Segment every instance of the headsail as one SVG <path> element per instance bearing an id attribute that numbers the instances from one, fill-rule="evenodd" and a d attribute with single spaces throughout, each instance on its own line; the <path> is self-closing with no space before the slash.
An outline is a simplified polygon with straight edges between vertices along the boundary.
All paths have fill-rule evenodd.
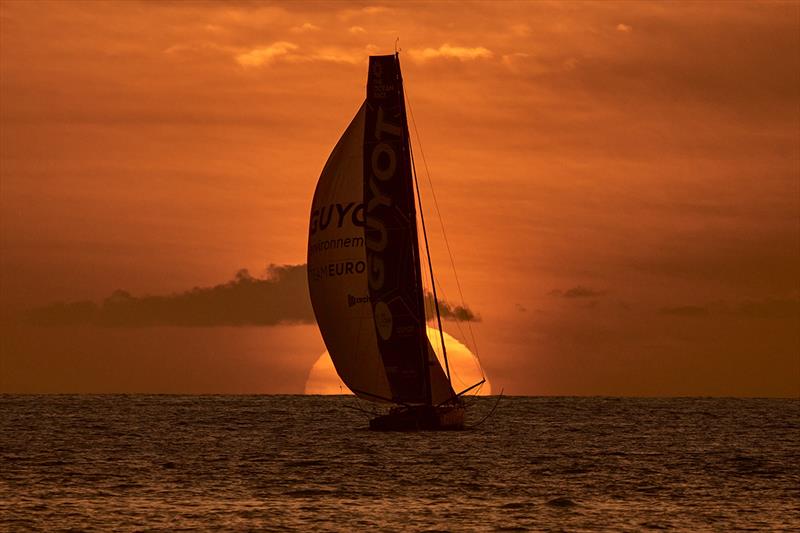
<path id="1" fill-rule="evenodd" d="M 312 205 L 308 255 L 309 284 L 312 303 L 323 338 L 340 377 L 359 396 L 371 400 L 382 399 L 402 403 L 438 404 L 451 398 L 453 391 L 427 339 L 407 130 L 399 65 L 396 55 L 370 57 L 367 99 L 331 154 L 319 180 Z"/>
<path id="2" fill-rule="evenodd" d="M 363 391 L 364 399 L 391 398 L 391 392 L 377 346 L 373 317 L 367 290 L 364 238 L 363 171 L 364 108 L 363 104 L 332 152 L 320 176 L 312 202 L 307 261 L 309 287 L 312 305 L 322 336 L 339 375 L 351 390 Z"/>

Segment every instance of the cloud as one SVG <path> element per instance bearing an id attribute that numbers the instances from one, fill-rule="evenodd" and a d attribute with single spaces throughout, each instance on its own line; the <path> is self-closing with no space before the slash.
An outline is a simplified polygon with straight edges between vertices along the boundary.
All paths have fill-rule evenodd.
<path id="1" fill-rule="evenodd" d="M 314 51 L 311 55 L 305 57 L 306 60 L 315 61 L 322 61 L 338 63 L 359 64 L 365 60 L 367 53 L 364 49 L 352 50 L 348 50 L 336 47 L 324 47 Z"/>
<path id="2" fill-rule="evenodd" d="M 630 25 L 627 25 L 623 23 L 621 23 L 616 26 L 616 30 L 620 32 L 624 32 L 626 33 L 631 32 L 632 28 Z"/>
<path id="3" fill-rule="evenodd" d="M 506 54 L 502 55 L 501 60 L 504 65 L 513 71 L 517 71 L 517 63 L 524 60 L 530 56 L 526 53 L 517 52 L 517 53 Z"/>
<path id="4" fill-rule="evenodd" d="M 194 289 L 171 295 L 137 297 L 124 290 L 117 290 L 100 304 L 90 301 L 60 302 L 30 310 L 26 315 L 27 323 L 40 326 L 62 326 L 93 325 L 113 327 L 183 326 L 192 327 L 231 326 L 268 326 L 282 324 L 314 324 L 315 320 L 309 297 L 305 264 L 295 265 L 270 265 L 264 278 L 253 277 L 246 269 L 239 270 L 232 281 L 214 286 Z M 439 301 L 441 318 L 468 321 L 481 320 L 467 307 Z M 432 295 L 427 294 L 428 301 L 432 304 Z"/>
<path id="5" fill-rule="evenodd" d="M 493 57 L 493 52 L 486 48 L 481 46 L 477 47 L 467 47 L 455 46 L 445 43 L 438 48 L 412 49 L 409 52 L 410 56 L 418 61 L 425 61 L 438 58 L 455 59 L 462 61 L 481 59 L 489 59 Z"/>
<path id="6" fill-rule="evenodd" d="M 240 52 L 235 55 L 236 60 L 242 67 L 262 67 L 280 61 L 299 63 L 306 62 L 323 62 L 357 64 L 364 62 L 371 49 L 371 44 L 365 47 L 345 48 L 334 46 L 325 46 L 312 49 L 300 50 L 299 46 L 293 43 L 282 41 L 274 43 L 268 47 L 256 48 L 246 52 Z"/>
<path id="7" fill-rule="evenodd" d="M 478 322 L 482 319 L 478 316 L 467 306 L 453 305 L 443 300 L 438 301 L 440 316 L 446 320 L 452 320 L 468 322 Z M 426 292 L 425 296 L 426 300 L 426 308 L 430 309 L 434 309 L 433 297 L 432 293 Z"/>
<path id="8" fill-rule="evenodd" d="M 361 34 L 366 33 L 366 31 L 363 27 L 359 26 L 353 26 L 348 29 L 348 33 L 355 34 Z"/>
<path id="9" fill-rule="evenodd" d="M 285 41 L 278 41 L 268 46 L 255 48 L 247 52 L 236 55 L 236 60 L 242 67 L 256 67 L 271 63 L 278 58 L 285 56 L 298 48 L 298 45 Z"/>
<path id="10" fill-rule="evenodd" d="M 578 285 L 565 291 L 558 289 L 551 291 L 551 295 L 569 299 L 598 297 L 605 294 L 601 291 L 594 290 L 583 286 Z"/>
<path id="11" fill-rule="evenodd" d="M 321 28 L 309 22 L 305 22 L 304 24 L 290 28 L 290 31 L 297 33 L 303 33 L 311 31 L 317 31 Z"/>
<path id="12" fill-rule="evenodd" d="M 28 321 L 36 325 L 66 325 L 87 324 L 122 327 L 151 326 L 219 326 L 274 325 L 282 323 L 314 323 L 314 317 L 310 306 L 307 286 L 305 265 L 270 265 L 265 278 L 255 278 L 246 270 L 240 270 L 232 280 L 224 284 L 203 288 L 196 288 L 181 293 L 164 296 L 149 296 L 137 297 L 123 290 L 116 291 L 99 305 L 87 301 L 55 304 L 35 309 L 29 312 Z"/>

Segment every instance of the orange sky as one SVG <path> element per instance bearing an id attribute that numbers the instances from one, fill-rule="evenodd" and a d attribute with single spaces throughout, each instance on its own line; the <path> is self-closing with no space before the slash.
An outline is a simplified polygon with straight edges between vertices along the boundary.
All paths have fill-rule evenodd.
<path id="1" fill-rule="evenodd" d="M 58 301 L 101 300 L 119 288 L 135 294 L 168 294 L 225 282 L 241 267 L 263 275 L 267 265 L 304 263 L 309 209 L 314 186 L 328 154 L 364 98 L 367 55 L 392 52 L 399 35 L 404 76 L 467 303 L 483 318 L 475 327 L 479 351 L 495 390 L 513 394 L 702 395 L 799 395 L 800 387 L 800 6 L 797 2 L 588 3 L 530 2 L 452 3 L 66 2 L 0 2 L 0 271 L 3 329 L 0 359 L 0 391 L 301 392 L 307 371 L 324 348 L 314 325 L 189 328 L 30 327 L 15 320 L 26 309 Z M 423 187 L 436 265 L 449 298 L 457 295 L 427 186 Z"/>

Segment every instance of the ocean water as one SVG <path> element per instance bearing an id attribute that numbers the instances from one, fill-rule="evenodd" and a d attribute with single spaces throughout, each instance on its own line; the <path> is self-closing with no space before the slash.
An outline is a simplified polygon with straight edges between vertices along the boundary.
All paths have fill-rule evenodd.
<path id="1" fill-rule="evenodd" d="M 800 530 L 800 400 L 740 399 L 503 398 L 493 416 L 471 431 L 443 433 L 377 433 L 366 430 L 367 415 L 350 407 L 370 407 L 350 397 L 288 396 L 13 396 L 0 396 L 0 531 L 161 531 L 258 530 L 519 531 L 678 530 L 705 531 L 762 530 Z M 474 399 L 467 418 L 476 424 L 494 405 L 493 398 Z"/>

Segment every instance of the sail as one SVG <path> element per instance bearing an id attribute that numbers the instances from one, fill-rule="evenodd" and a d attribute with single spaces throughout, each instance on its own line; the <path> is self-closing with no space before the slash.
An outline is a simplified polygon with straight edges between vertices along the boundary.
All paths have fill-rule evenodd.
<path id="1" fill-rule="evenodd" d="M 377 344 L 372 308 L 369 304 L 364 240 L 363 169 L 363 148 L 365 109 L 363 104 L 331 154 L 320 176 L 312 202 L 307 261 L 309 289 L 312 305 L 322 336 L 337 372 L 347 386 L 358 395 L 367 400 L 393 399 Z"/>
<path id="2" fill-rule="evenodd" d="M 324 340 L 338 374 L 353 392 L 365 399 L 410 403 L 443 403 L 454 394 L 427 338 L 422 288 L 408 136 L 399 67 L 396 56 L 371 56 L 366 100 L 332 152 L 319 180 L 312 204 L 308 253 L 308 276 L 312 305 Z"/>
<path id="3" fill-rule="evenodd" d="M 397 56 L 370 56 L 365 115 L 364 170 L 365 236 L 369 294 L 375 320 L 378 346 L 395 401 L 434 403 L 448 399 L 450 387 L 435 356 L 431 361 L 429 341 L 427 337 L 418 245 L 413 182 L 401 76 Z M 447 386 L 442 389 L 440 377 Z"/>

